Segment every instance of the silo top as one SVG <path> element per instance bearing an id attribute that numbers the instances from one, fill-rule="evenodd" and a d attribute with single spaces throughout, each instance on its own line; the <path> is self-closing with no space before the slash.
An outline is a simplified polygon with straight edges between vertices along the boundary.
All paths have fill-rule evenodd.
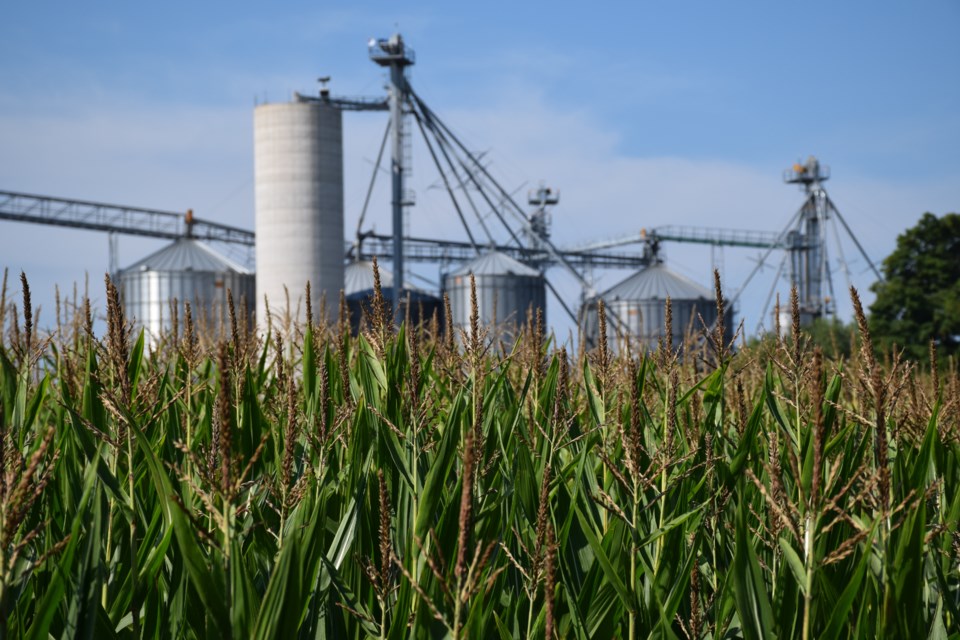
<path id="1" fill-rule="evenodd" d="M 602 294 L 603 298 L 607 300 L 647 300 L 651 299 L 664 300 L 668 296 L 673 300 L 711 299 L 713 295 L 710 291 L 684 276 L 675 273 L 667 269 L 661 262 L 650 266 L 620 282 Z"/>
<path id="2" fill-rule="evenodd" d="M 374 289 L 373 265 L 371 261 L 362 260 L 350 263 L 345 267 L 344 276 L 344 294 L 349 295 L 359 292 L 370 291 Z M 393 278 L 392 273 L 384 269 L 378 263 L 378 269 L 380 276 L 381 288 L 393 287 Z"/>
<path id="3" fill-rule="evenodd" d="M 540 273 L 536 270 L 499 251 L 491 251 L 476 258 L 448 274 L 454 276 L 468 276 L 472 273 L 477 276 L 484 275 L 509 275 L 529 277 L 540 277 Z"/>
<path id="4" fill-rule="evenodd" d="M 373 295 L 374 288 L 373 269 L 372 261 L 355 261 L 345 266 L 345 279 L 344 294 L 347 300 L 362 300 Z M 411 286 L 404 286 L 401 300 L 409 298 L 411 302 L 417 302 L 440 301 L 436 296 Z M 381 292 L 385 299 L 393 301 L 393 278 L 392 273 L 378 266 L 381 280 Z"/>
<path id="5" fill-rule="evenodd" d="M 234 272 L 242 274 L 248 274 L 252 272 L 221 255 L 195 239 L 185 238 L 179 238 L 169 245 L 122 270 L 122 273 L 144 271 L 153 271 L 176 272 L 186 271 L 205 272 Z"/>

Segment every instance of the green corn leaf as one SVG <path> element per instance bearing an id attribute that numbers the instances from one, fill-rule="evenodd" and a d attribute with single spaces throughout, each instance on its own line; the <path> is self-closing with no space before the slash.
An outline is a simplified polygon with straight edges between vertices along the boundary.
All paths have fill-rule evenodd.
<path id="1" fill-rule="evenodd" d="M 910 480 L 910 486 L 919 492 L 925 490 L 929 482 L 936 478 L 936 473 L 933 467 L 935 450 L 938 440 L 938 420 L 941 403 L 937 402 L 932 412 L 920 450 L 914 462 Z"/>
<path id="2" fill-rule="evenodd" d="M 747 509 L 741 503 L 736 528 L 736 548 L 733 567 L 733 586 L 737 609 L 740 619 L 745 640 L 763 640 L 777 637 L 774 627 L 773 614 L 766 585 L 755 552 L 747 522 Z"/>
<path id="3" fill-rule="evenodd" d="M 589 366 L 585 360 L 583 369 L 584 381 L 584 385 L 589 405 L 590 412 L 596 425 L 603 425 L 606 419 L 605 412 L 605 406 L 597 390 L 597 382 Z"/>
<path id="4" fill-rule="evenodd" d="M 703 382 L 703 403 L 706 414 L 706 426 L 718 433 L 723 433 L 724 397 L 724 379 L 727 364 L 724 365 L 712 372 Z"/>
<path id="5" fill-rule="evenodd" d="M 301 618 L 301 609 L 307 609 L 304 601 L 302 564 L 297 540 L 287 540 L 281 550 L 260 606 L 253 637 L 264 640 L 276 638 L 296 638 Z M 235 605 L 255 606 L 255 602 L 236 602 Z M 235 624 L 243 619 L 235 620 Z"/>
<path id="6" fill-rule="evenodd" d="M 751 453 L 757 445 L 757 435 L 759 431 L 763 416 L 763 403 L 757 403 L 749 417 L 745 429 L 729 467 L 730 472 L 732 479 L 736 479 L 744 469 Z"/>
<path id="7" fill-rule="evenodd" d="M 594 532 L 593 527 L 589 520 L 577 506 L 577 513 L 580 524 L 596 560 L 603 570 L 605 580 L 615 591 L 620 598 L 622 605 L 627 611 L 635 609 L 632 596 L 620 576 L 624 574 L 624 566 L 615 567 L 596 532 Z"/>
<path id="8" fill-rule="evenodd" d="M 163 470 L 152 448 L 132 419 L 130 428 L 136 432 L 135 440 L 147 465 L 148 470 L 164 510 L 164 518 L 174 530 L 178 548 L 186 565 L 187 571 L 219 635 L 226 636 L 230 628 L 230 618 L 227 607 L 227 599 L 221 583 L 214 576 L 192 530 L 192 524 L 173 498 L 175 493 L 169 479 Z"/>
<path id="9" fill-rule="evenodd" d="M 824 400 L 822 408 L 823 425 L 826 433 L 831 434 L 837 417 L 837 405 L 840 400 L 840 394 L 842 386 L 842 377 L 839 370 L 831 379 L 824 394 Z"/>
<path id="10" fill-rule="evenodd" d="M 254 585 L 247 566 L 240 541 L 235 536 L 230 542 L 231 546 L 229 570 L 230 592 L 231 592 L 230 611 L 231 630 L 235 639 L 249 637 L 249 630 L 254 627 L 257 611 L 260 606 L 260 598 Z M 270 583 L 268 583 L 267 594 L 270 594 Z"/>
<path id="11" fill-rule="evenodd" d="M 493 616 L 494 621 L 496 626 L 497 633 L 499 634 L 500 640 L 513 640 L 514 637 L 507 626 L 505 625 L 495 610 Z"/>
<path id="12" fill-rule="evenodd" d="M 137 390 L 144 361 L 144 330 L 142 329 L 138 332 L 138 337 L 131 350 L 130 357 L 127 364 L 127 375 L 130 382 L 131 393 L 132 397 L 136 397 Z"/>
<path id="13" fill-rule="evenodd" d="M 768 408 L 770 412 L 783 432 L 790 435 L 794 442 L 794 446 L 799 448 L 799 442 L 796 441 L 796 436 L 784 418 L 781 411 L 774 392 L 775 383 L 772 364 L 768 364 L 765 377 L 764 390 L 764 397 Z"/>
<path id="14" fill-rule="evenodd" d="M 416 538 L 425 542 L 428 530 L 434 523 L 447 478 L 457 458 L 457 447 L 459 443 L 462 417 L 465 409 L 465 397 L 462 391 L 457 394 L 442 432 L 433 462 L 427 475 L 421 495 L 414 531 Z"/>
<path id="15" fill-rule="evenodd" d="M 349 586 L 345 583 L 340 575 L 339 569 L 332 564 L 327 558 L 322 558 L 323 568 L 340 597 L 343 603 L 350 607 L 354 611 L 360 613 L 362 617 L 357 620 L 361 630 L 365 633 L 367 637 L 377 637 L 380 633 L 380 629 L 368 620 L 374 618 L 365 605 L 359 601 Z M 397 625 L 395 629 L 404 629 L 402 625 Z"/>
<path id="16" fill-rule="evenodd" d="M 70 538 L 62 552 L 55 558 L 50 561 L 54 569 L 52 579 L 43 597 L 37 604 L 36 609 L 38 613 L 24 636 L 24 640 L 46 640 L 49 636 L 51 625 L 68 588 L 74 585 L 71 576 L 77 550 L 83 541 L 82 530 L 87 521 L 87 506 L 95 491 L 96 472 L 94 466 L 88 466 L 84 474 L 83 491 L 78 511 L 74 516 L 70 529 Z M 92 585 L 87 583 L 86 587 L 88 592 Z"/>
<path id="17" fill-rule="evenodd" d="M 924 550 L 924 533 L 926 529 L 926 510 L 925 503 L 921 501 L 906 517 L 896 536 L 895 551 L 891 563 L 887 568 L 893 582 L 893 600 L 888 600 L 893 610 L 888 612 L 887 620 L 895 620 L 901 636 L 905 637 L 916 636 L 923 632 Z"/>
<path id="18" fill-rule="evenodd" d="M 927 636 L 927 640 L 948 640 L 949 637 L 943 620 L 943 598 L 939 597 L 937 603 L 937 607 L 933 617 L 933 622 Z"/>
<path id="19" fill-rule="evenodd" d="M 872 543 L 876 525 L 866 539 L 861 545 L 862 553 L 853 574 L 845 577 L 846 585 L 838 599 L 832 604 L 827 626 L 818 636 L 824 640 L 834 640 L 840 637 L 848 627 L 850 612 L 857 597 L 862 595 L 861 588 L 872 554 L 870 547 Z"/>
<path id="20" fill-rule="evenodd" d="M 302 359 L 303 388 L 305 397 L 311 397 L 316 392 L 316 356 L 314 350 L 314 334 L 312 326 L 306 326 L 304 333 L 302 350 L 303 354 Z"/>
<path id="21" fill-rule="evenodd" d="M 796 583 L 803 594 L 807 593 L 810 587 L 807 583 L 807 579 L 806 570 L 803 561 L 794 549 L 792 545 L 782 536 L 778 541 L 784 557 L 795 579 Z"/>
<path id="22" fill-rule="evenodd" d="M 359 511 L 363 503 L 363 496 L 366 490 L 366 475 L 364 475 L 358 483 L 353 497 L 347 506 L 345 514 L 342 519 L 325 557 L 330 564 L 338 569 L 342 566 L 352 544 L 356 533 Z M 328 588 L 330 583 L 330 576 L 322 572 L 318 589 L 322 592 Z M 373 452 L 367 458 L 368 465 Z"/>

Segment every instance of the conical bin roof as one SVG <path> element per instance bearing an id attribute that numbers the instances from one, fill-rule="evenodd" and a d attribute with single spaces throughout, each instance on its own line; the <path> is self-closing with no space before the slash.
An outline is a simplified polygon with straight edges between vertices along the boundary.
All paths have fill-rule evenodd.
<path id="1" fill-rule="evenodd" d="M 373 261 L 362 260 L 353 262 L 347 265 L 344 272 L 344 291 L 345 295 L 349 295 L 359 292 L 374 290 Z M 384 269 L 378 263 L 378 269 L 382 288 L 392 287 L 393 283 L 393 277 L 392 273 Z"/>
<path id="2" fill-rule="evenodd" d="M 186 271 L 209 272 L 224 272 L 229 271 L 244 274 L 251 274 L 249 270 L 221 255 L 209 247 L 194 239 L 188 238 L 180 238 L 156 252 L 147 256 L 125 268 L 121 272 L 150 271 L 160 271 L 175 272 Z"/>
<path id="3" fill-rule="evenodd" d="M 472 273 L 477 276 L 486 275 L 510 275 L 534 277 L 539 277 L 540 273 L 535 269 L 499 251 L 489 251 L 464 264 L 449 274 L 451 276 L 468 276 Z"/>
<path id="4" fill-rule="evenodd" d="M 604 299 L 609 301 L 618 300 L 665 300 L 668 296 L 673 300 L 685 300 L 710 299 L 714 296 L 710 291 L 686 277 L 669 270 L 661 263 L 650 266 L 634 274 L 601 294 Z"/>

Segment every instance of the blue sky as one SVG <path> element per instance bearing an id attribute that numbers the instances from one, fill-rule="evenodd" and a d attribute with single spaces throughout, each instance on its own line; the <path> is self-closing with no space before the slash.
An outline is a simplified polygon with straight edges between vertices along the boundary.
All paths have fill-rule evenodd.
<path id="1" fill-rule="evenodd" d="M 199 216 L 253 228 L 252 110 L 255 102 L 287 100 L 293 90 L 313 92 L 317 75 L 332 75 L 335 94 L 376 95 L 383 93 L 384 73 L 367 59 L 366 40 L 400 29 L 418 55 L 411 79 L 419 94 L 476 150 L 487 152 L 505 185 L 528 188 L 542 181 L 561 189 L 561 203 L 554 213 L 554 238 L 562 245 L 671 223 L 778 231 L 801 204 L 802 194 L 781 182 L 781 170 L 813 153 L 832 168 L 831 195 L 875 261 L 890 253 L 897 235 L 927 210 L 942 214 L 960 207 L 960 3 L 950 1 L 914 3 L 886 2 L 469 3 L 199 3 L 55 2 L 9 3 L 0 10 L 4 25 L 0 48 L 0 188 L 174 210 L 194 208 Z M 99 297 L 108 241 L 102 234 L 0 222 L 0 264 L 28 273 L 40 302 L 50 308 L 54 282 L 65 288 L 89 271 Z M 345 115 L 346 228 L 354 226 L 384 123 L 381 115 Z M 419 203 L 411 212 L 410 230 L 459 237 L 426 156 L 415 151 L 413 184 Z M 704 283 L 709 282 L 710 250 L 677 244 L 666 248 L 669 266 Z M 729 290 L 739 288 L 757 253 L 727 248 L 720 263 Z M 740 310 L 750 331 L 755 328 L 774 274 L 767 269 L 766 278 L 744 292 Z M 161 246 L 157 242 L 121 239 L 121 266 Z M 380 183 L 371 217 L 381 232 L 389 229 L 385 180 Z M 854 284 L 866 291 L 872 278 L 847 244 Z M 568 277 L 550 272 L 566 295 L 575 301 L 579 290 Z M 602 289 L 628 274 L 594 273 Z M 562 333 L 568 328 L 551 304 L 551 318 Z M 849 305 L 841 298 L 840 315 L 849 316 Z"/>

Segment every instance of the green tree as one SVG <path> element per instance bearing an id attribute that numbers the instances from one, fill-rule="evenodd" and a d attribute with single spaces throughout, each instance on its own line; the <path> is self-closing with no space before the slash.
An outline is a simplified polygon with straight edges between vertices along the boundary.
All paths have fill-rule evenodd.
<path id="1" fill-rule="evenodd" d="M 851 338 L 856 335 L 856 327 L 854 323 L 846 323 L 836 318 L 824 318 L 816 318 L 809 326 L 803 329 L 804 333 L 809 336 L 813 344 L 821 347 L 825 356 L 831 359 L 837 359 L 841 357 L 848 358 L 851 353 Z"/>
<path id="2" fill-rule="evenodd" d="M 938 217 L 931 213 L 925 213 L 916 225 L 898 236 L 896 249 L 883 262 L 884 280 L 871 286 L 877 297 L 871 307 L 871 328 L 880 347 L 888 347 L 894 343 L 904 348 L 908 356 L 918 360 L 927 358 L 929 340 L 935 340 L 942 355 L 956 355 L 960 349 L 960 215 L 953 213 Z"/>

